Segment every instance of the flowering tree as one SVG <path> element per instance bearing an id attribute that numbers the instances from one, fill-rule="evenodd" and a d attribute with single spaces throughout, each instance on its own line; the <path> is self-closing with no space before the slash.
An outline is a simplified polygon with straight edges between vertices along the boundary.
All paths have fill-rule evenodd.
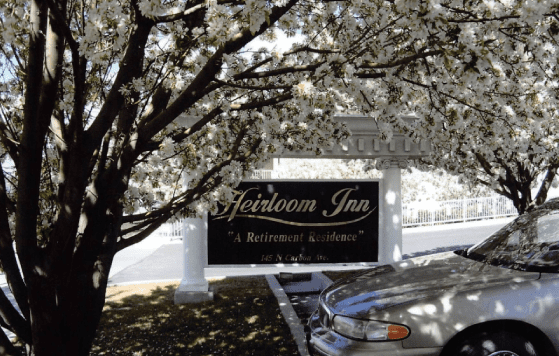
<path id="1" fill-rule="evenodd" d="M 476 185 L 469 181 L 464 181 L 440 168 L 434 168 L 430 165 L 423 164 L 424 171 L 410 167 L 402 172 L 402 203 L 419 203 L 427 201 L 440 201 L 470 198 L 487 197 L 495 193 L 484 185 Z M 382 172 L 375 169 L 375 161 L 371 159 L 282 159 L 274 169 L 278 179 L 382 179 Z"/>
<path id="2" fill-rule="evenodd" d="M 551 120 L 556 97 L 555 50 L 557 30 L 557 9 L 542 1 L 418 1 L 214 0 L 210 1 L 104 0 L 0 0 L 1 91 L 0 100 L 0 137 L 2 165 L 0 172 L 0 261 L 20 312 L 13 308 L 4 294 L 0 294 L 0 324 L 15 333 L 29 355 L 88 355 L 102 311 L 109 269 L 115 253 L 145 238 L 166 220 L 214 209 L 216 202 L 231 199 L 233 187 L 259 162 L 284 149 L 305 149 L 317 151 L 349 133 L 330 118 L 336 111 L 355 110 L 371 116 L 389 139 L 393 127 L 408 131 L 414 138 L 425 134 L 437 139 L 441 121 L 454 126 L 474 120 L 508 122 L 498 127 L 518 127 L 524 118 Z M 298 37 L 299 41 L 287 50 L 255 48 L 255 39 L 273 42 L 279 32 Z M 406 128 L 397 115 L 412 111 L 425 118 L 421 126 Z M 20 351 L 0 332 L 1 353 L 15 356 Z M 185 125 L 185 117 L 197 119 L 193 125 Z M 513 146 L 502 144 L 507 152 Z"/>
<path id="3" fill-rule="evenodd" d="M 413 87 L 423 87 L 427 96 L 421 95 L 423 105 L 413 109 L 425 120 L 415 127 L 398 125 L 413 136 L 431 137 L 434 148 L 434 154 L 418 163 L 423 168 L 438 167 L 460 177 L 461 181 L 483 185 L 512 200 L 519 215 L 544 202 L 557 174 L 559 141 L 557 100 L 558 96 L 557 55 L 557 43 L 559 31 L 557 8 L 547 8 L 540 2 L 515 3 L 503 1 L 499 2 L 485 2 L 487 6 L 485 15 L 454 9 L 462 17 L 452 19 L 455 38 L 462 43 L 459 56 L 443 55 L 427 74 L 414 81 Z M 417 95 L 414 93 L 400 98 L 417 102 Z M 527 5 L 522 12 L 508 10 Z M 446 73 L 440 78 L 433 78 L 438 73 Z M 478 26 L 481 22 L 489 26 Z"/>
<path id="4" fill-rule="evenodd" d="M 470 123 L 467 128 L 449 128 L 437 133 L 437 142 L 432 156 L 420 162 L 420 168 L 429 169 L 433 166 L 442 167 L 448 172 L 458 176 L 462 182 L 481 184 L 512 200 L 519 214 L 526 212 L 532 208 L 545 202 L 550 188 L 554 185 L 559 165 L 558 154 L 558 132 L 554 115 L 544 120 L 535 115 L 536 119 L 530 118 L 511 120 L 508 128 L 503 128 L 504 122 L 493 122 L 488 125 L 478 125 L 481 121 Z"/>

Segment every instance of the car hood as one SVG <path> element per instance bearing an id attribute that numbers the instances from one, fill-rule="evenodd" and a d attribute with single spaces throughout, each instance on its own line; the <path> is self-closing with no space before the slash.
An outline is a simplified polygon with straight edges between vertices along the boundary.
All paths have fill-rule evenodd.
<path id="1" fill-rule="evenodd" d="M 451 252 L 410 259 L 388 265 L 373 268 L 337 282 L 322 292 L 321 299 L 333 313 L 357 317 L 365 317 L 395 306 L 431 297 L 442 296 L 447 292 L 455 293 L 493 287 L 501 284 L 518 283 L 539 278 L 540 274 L 536 272 L 525 272 L 492 266 L 463 257 Z"/>

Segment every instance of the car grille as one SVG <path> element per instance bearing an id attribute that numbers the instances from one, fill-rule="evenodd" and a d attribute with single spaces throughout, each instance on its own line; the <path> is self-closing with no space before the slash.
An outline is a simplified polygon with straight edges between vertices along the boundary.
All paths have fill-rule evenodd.
<path id="1" fill-rule="evenodd" d="M 331 321 L 330 314 L 328 310 L 325 305 L 321 302 L 319 303 L 318 314 L 321 325 L 326 328 L 330 328 Z"/>

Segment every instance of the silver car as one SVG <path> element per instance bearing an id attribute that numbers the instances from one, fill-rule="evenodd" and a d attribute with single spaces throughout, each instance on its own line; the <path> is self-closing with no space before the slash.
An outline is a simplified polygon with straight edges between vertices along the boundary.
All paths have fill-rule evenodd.
<path id="1" fill-rule="evenodd" d="M 366 270 L 336 283 L 322 292 L 318 308 L 311 317 L 306 328 L 308 349 L 311 355 L 330 356 L 338 355 L 351 356 L 465 356 L 559 356 L 559 200 L 551 200 L 532 211 L 521 216 L 482 242 L 466 250 L 415 258 Z"/>

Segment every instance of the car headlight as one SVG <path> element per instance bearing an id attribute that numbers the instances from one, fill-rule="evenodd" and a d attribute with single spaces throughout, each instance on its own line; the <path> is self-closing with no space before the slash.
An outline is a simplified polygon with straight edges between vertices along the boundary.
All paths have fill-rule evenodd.
<path id="1" fill-rule="evenodd" d="M 406 326 L 402 325 L 370 320 L 364 320 L 356 319 L 339 315 L 336 315 L 333 320 L 332 329 L 341 335 L 352 338 L 370 341 L 376 341 L 399 340 L 406 338 L 410 334 L 410 330 Z"/>

